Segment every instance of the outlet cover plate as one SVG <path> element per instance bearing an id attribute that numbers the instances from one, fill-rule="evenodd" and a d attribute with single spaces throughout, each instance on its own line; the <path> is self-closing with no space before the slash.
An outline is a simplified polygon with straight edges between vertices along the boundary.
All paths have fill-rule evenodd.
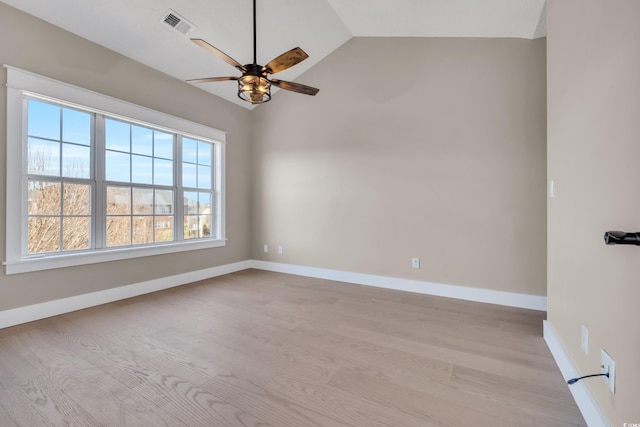
<path id="1" fill-rule="evenodd" d="M 609 377 L 602 377 L 605 381 L 609 387 L 613 394 L 615 391 L 615 363 L 609 354 L 603 349 L 601 349 L 601 373 L 605 373 L 609 372 Z"/>

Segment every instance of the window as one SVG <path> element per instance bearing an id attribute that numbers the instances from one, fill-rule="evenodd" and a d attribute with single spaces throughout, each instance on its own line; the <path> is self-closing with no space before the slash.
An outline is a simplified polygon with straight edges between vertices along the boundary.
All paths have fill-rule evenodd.
<path id="1" fill-rule="evenodd" d="M 16 69 L 8 66 L 7 152 L 7 274 L 225 245 L 223 177 L 225 133 L 216 130 Z"/>
<path id="2" fill-rule="evenodd" d="M 28 98 L 27 104 L 28 117 L 25 136 L 27 149 L 27 225 L 26 242 L 27 254 L 34 254 L 91 249 L 91 205 L 93 182 L 91 178 L 91 114 Z"/>

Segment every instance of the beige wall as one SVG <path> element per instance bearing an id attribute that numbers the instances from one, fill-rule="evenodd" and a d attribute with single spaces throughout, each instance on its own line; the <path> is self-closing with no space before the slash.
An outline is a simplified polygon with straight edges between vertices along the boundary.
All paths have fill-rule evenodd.
<path id="1" fill-rule="evenodd" d="M 217 128 L 228 132 L 227 157 L 227 236 L 229 240 L 226 247 L 85 266 L 6 276 L 0 272 L 0 310 L 86 293 L 244 260 L 250 258 L 250 131 L 246 125 L 250 112 L 181 82 L 0 3 L 0 64 L 7 64 L 167 113 Z M 5 239 L 6 91 L 6 69 L 0 70 L 0 139 L 2 146 L 0 150 L 0 242 L 0 259 L 5 260 Z"/>
<path id="2" fill-rule="evenodd" d="M 546 121 L 545 40 L 489 39 L 353 38 L 296 81 L 321 88 L 316 98 L 279 91 L 269 105 L 256 109 L 255 161 L 253 257 L 264 260 L 537 295 L 546 295 L 546 203 L 545 199 Z M 411 269 L 411 257 L 421 257 L 421 269 Z M 265 255 L 262 244 L 269 243 L 272 251 Z M 275 246 L 282 245 L 285 253 L 277 255 Z"/>
<path id="3" fill-rule="evenodd" d="M 616 362 L 616 393 L 612 395 L 602 379 L 584 381 L 613 427 L 625 423 L 640 423 L 640 282 L 639 277 L 640 247 L 606 246 L 601 238 L 606 230 L 640 231 L 640 166 L 640 26 L 640 3 L 636 0 L 550 0 L 548 6 L 548 176 L 555 184 L 555 197 L 548 201 L 548 318 L 581 375 L 599 372 L 600 349 L 604 348 Z M 589 331 L 589 356 L 584 355 L 580 346 L 580 325 L 585 325 Z"/>

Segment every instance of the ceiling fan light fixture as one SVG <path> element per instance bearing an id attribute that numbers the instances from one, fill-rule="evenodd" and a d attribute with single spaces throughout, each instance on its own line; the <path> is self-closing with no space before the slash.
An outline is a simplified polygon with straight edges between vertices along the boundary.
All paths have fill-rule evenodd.
<path id="1" fill-rule="evenodd" d="M 299 63 L 310 56 L 299 47 L 294 48 L 278 56 L 265 65 L 258 65 L 257 60 L 256 25 L 256 0 L 253 0 L 253 63 L 243 65 L 228 55 L 202 39 L 192 38 L 193 42 L 243 73 L 241 77 L 209 77 L 186 80 L 192 83 L 203 83 L 236 80 L 238 84 L 238 97 L 244 101 L 254 104 L 261 104 L 271 100 L 271 86 L 274 85 L 281 89 L 314 96 L 318 93 L 319 89 L 297 83 L 275 79 L 269 80 L 268 76 L 285 70 Z"/>
<path id="2" fill-rule="evenodd" d="M 267 78 L 260 76 L 246 75 L 238 78 L 238 96 L 239 98 L 252 104 L 259 104 L 267 102 L 271 99 L 271 83 Z"/>

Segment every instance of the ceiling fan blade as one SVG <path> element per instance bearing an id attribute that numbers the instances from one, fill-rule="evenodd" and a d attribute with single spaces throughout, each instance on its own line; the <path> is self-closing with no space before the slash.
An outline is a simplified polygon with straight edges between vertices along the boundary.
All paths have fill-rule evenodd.
<path id="1" fill-rule="evenodd" d="M 284 53 L 272 60 L 262 68 L 269 74 L 274 74 L 289 68 L 301 62 L 310 56 L 299 47 L 297 47 Z"/>
<path id="2" fill-rule="evenodd" d="M 244 72 L 246 71 L 246 68 L 241 64 L 231 57 L 202 39 L 194 39 L 190 39 L 195 43 L 234 67 Z"/>
<path id="3" fill-rule="evenodd" d="M 240 78 L 238 77 L 211 77 L 209 78 L 202 78 L 186 80 L 186 82 L 193 83 L 202 83 L 217 82 L 222 81 L 237 80 Z"/>
<path id="4" fill-rule="evenodd" d="M 314 96 L 319 92 L 319 89 L 302 84 L 274 79 L 272 79 L 271 83 L 279 88 L 295 92 L 309 95 Z"/>

